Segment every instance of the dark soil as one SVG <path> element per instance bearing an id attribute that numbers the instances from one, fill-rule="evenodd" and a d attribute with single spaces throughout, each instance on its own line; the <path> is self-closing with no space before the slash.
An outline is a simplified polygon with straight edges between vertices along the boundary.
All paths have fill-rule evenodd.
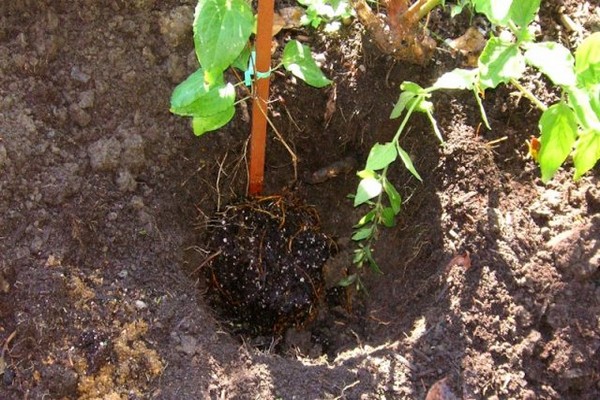
<path id="1" fill-rule="evenodd" d="M 315 210 L 282 196 L 270 196 L 227 207 L 210 221 L 207 231 L 209 255 L 204 266 L 212 305 L 237 326 L 233 330 L 252 335 L 263 334 L 279 335 L 288 328 L 306 323 L 317 308 L 324 294 L 323 266 L 331 254 L 332 242 L 323 234 L 319 232 L 319 220 Z"/>
<path id="2" fill-rule="evenodd" d="M 390 140 L 399 123 L 388 118 L 402 81 L 409 80 L 425 85 L 466 60 L 440 43 L 433 62 L 425 66 L 406 65 L 381 54 L 356 21 L 335 38 L 309 30 L 285 30 L 276 37 L 279 47 L 292 36 L 307 42 L 316 50 L 336 88 L 316 90 L 277 74 L 272 82 L 272 120 L 282 136 L 269 135 L 265 196 L 291 192 L 300 204 L 314 205 L 319 223 L 313 213 L 291 212 L 289 237 L 274 234 L 281 217 L 244 223 L 244 207 L 238 208 L 246 186 L 245 152 L 250 126 L 241 103 L 235 120 L 220 131 L 194 138 L 187 121 L 169 114 L 170 91 L 196 68 L 190 25 L 194 1 L 17 1 L 0 3 L 0 374 L 0 399 L 259 399 L 421 399 L 432 386 L 463 399 L 600 399 L 600 193 L 597 168 L 575 183 L 568 163 L 547 186 L 540 182 L 538 168 L 527 156 L 526 140 L 537 133 L 538 111 L 506 87 L 487 92 L 484 104 L 493 130 L 483 128 L 477 105 L 468 93 L 437 93 L 432 99 L 446 144 L 441 147 L 424 117 L 416 117 L 401 140 L 424 180 L 421 184 L 396 164 L 389 173 L 405 202 L 396 228 L 383 230 L 373 253 L 385 275 L 366 274 L 367 296 L 332 288 L 352 268 L 352 226 L 365 210 L 355 210 L 347 195 L 355 192 L 358 179 L 350 168 L 361 168 L 373 143 Z M 278 257 L 265 272 L 274 274 L 267 295 L 280 286 L 290 288 L 290 297 L 259 297 L 258 303 L 275 305 L 258 330 L 239 334 L 235 326 L 258 320 L 238 305 L 223 314 L 224 303 L 205 276 L 232 272 L 233 264 L 215 254 L 232 257 L 245 248 L 248 263 L 260 256 L 249 242 L 260 229 L 272 239 Z M 543 36 L 574 48 L 583 35 L 599 28 L 598 3 L 567 0 L 544 2 L 539 22 Z M 467 15 L 454 20 L 436 9 L 427 25 L 441 38 L 457 38 L 470 26 Z M 530 75 L 526 85 L 547 102 L 557 97 L 540 77 Z M 281 139 L 297 154 L 300 181 L 295 183 L 293 162 Z M 238 228 L 209 230 L 217 215 Z M 296 286 L 304 272 L 323 287 Z M 573 33 L 565 28 L 561 14 L 569 16 L 582 30 Z M 274 272 L 283 266 L 296 272 L 296 278 Z M 246 277 L 256 283 L 257 271 L 245 270 Z M 316 251 L 299 239 L 317 240 Z M 218 246 L 226 238 L 240 248 Z M 335 112 L 326 115 L 327 104 L 335 101 Z M 297 259 L 294 245 L 308 251 Z M 247 302 L 254 294 L 240 289 Z M 279 310 L 301 304 L 288 314 Z M 336 253 L 320 266 L 334 247 Z"/>

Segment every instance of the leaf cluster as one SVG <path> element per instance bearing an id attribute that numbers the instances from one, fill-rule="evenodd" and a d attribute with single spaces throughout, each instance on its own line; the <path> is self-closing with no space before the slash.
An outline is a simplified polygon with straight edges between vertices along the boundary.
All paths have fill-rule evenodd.
<path id="1" fill-rule="evenodd" d="M 301 20 L 302 25 L 309 25 L 317 29 L 321 24 L 325 24 L 323 30 L 326 32 L 335 32 L 339 30 L 342 22 L 354 16 L 354 11 L 348 0 L 299 0 L 297 2 L 306 7 L 306 13 Z"/>
<path id="2" fill-rule="evenodd" d="M 196 6 L 193 24 L 193 35 L 196 55 L 200 65 L 199 69 L 192 74 L 175 88 L 171 97 L 171 112 L 181 116 L 192 117 L 193 132 L 198 136 L 220 128 L 229 122 L 235 114 L 236 94 L 235 85 L 225 80 L 224 73 L 229 67 L 234 67 L 244 72 L 254 71 L 251 45 L 249 41 L 255 26 L 255 16 L 249 3 L 245 0 L 200 0 Z M 332 83 L 321 71 L 312 57 L 310 48 L 294 39 L 285 45 L 281 64 L 289 72 L 315 87 L 323 87 Z M 268 77 L 271 71 L 260 71 L 260 78 Z"/>
<path id="3" fill-rule="evenodd" d="M 378 143 L 372 147 L 364 169 L 358 173 L 360 180 L 354 199 L 354 207 L 367 204 L 370 209 L 355 226 L 354 240 L 359 242 L 354 261 L 359 271 L 367 262 L 374 271 L 380 272 L 373 258 L 371 248 L 378 231 L 378 225 L 392 227 L 401 206 L 401 197 L 387 177 L 388 166 L 398 158 L 417 179 L 422 180 L 408 155 L 399 145 L 399 138 L 412 114 L 416 112 L 424 113 L 428 118 L 436 135 L 443 144 L 443 139 L 434 117 L 434 106 L 429 99 L 436 90 L 469 90 L 473 92 L 486 127 L 491 129 L 485 113 L 482 98 L 487 89 L 493 89 L 502 84 L 512 84 L 543 111 L 539 121 L 540 147 L 534 156 L 540 167 L 543 182 L 549 181 L 568 157 L 572 156 L 576 180 L 594 167 L 600 157 L 600 33 L 594 33 L 584 40 L 573 54 L 561 44 L 554 42 L 536 42 L 530 28 L 538 13 L 541 0 L 461 0 L 450 9 L 453 15 L 460 13 L 465 7 L 484 15 L 500 32 L 488 40 L 478 60 L 477 68 L 469 69 L 458 68 L 444 74 L 430 87 L 424 88 L 413 82 L 407 81 L 401 84 L 401 93 L 390 115 L 392 119 L 404 116 L 396 134 L 391 141 L 382 145 Z M 559 102 L 548 107 L 522 86 L 518 81 L 523 77 L 528 66 L 536 69 L 548 77 L 550 81 L 561 89 L 562 96 Z M 362 287 L 355 273 L 341 283 L 348 284 L 356 282 L 358 287 Z"/>
<path id="4" fill-rule="evenodd" d="M 493 89 L 502 84 L 512 84 L 536 105 L 543 112 L 538 124 L 540 132 L 540 148 L 535 157 L 540 166 L 542 181 L 548 182 L 568 157 L 572 156 L 575 169 L 574 179 L 578 179 L 595 165 L 600 157 L 600 33 L 595 33 L 586 38 L 577 48 L 574 55 L 561 44 L 553 41 L 536 42 L 530 27 L 537 15 L 541 0 L 496 1 L 488 0 L 470 0 L 474 10 L 483 14 L 500 29 L 500 34 L 489 39 L 478 61 L 478 68 L 471 70 L 457 69 L 441 77 L 432 87 L 439 89 L 473 89 L 481 107 L 480 97 L 486 89 Z M 560 101 L 548 107 L 519 83 L 528 66 L 542 72 L 562 93 Z M 489 128 L 484 110 L 481 106 L 483 118 Z"/>

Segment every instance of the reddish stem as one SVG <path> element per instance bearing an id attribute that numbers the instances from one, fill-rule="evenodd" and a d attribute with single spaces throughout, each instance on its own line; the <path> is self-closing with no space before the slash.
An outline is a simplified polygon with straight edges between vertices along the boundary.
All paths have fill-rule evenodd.
<path id="1" fill-rule="evenodd" d="M 269 97 L 269 88 L 270 78 L 255 78 L 255 95 L 253 100 L 252 115 L 252 127 L 250 149 L 249 181 L 248 194 L 252 196 L 258 195 L 262 192 L 264 179 L 264 170 L 266 139 L 267 117 L 267 101 Z M 271 44 L 274 9 L 274 0 L 258 0 L 258 11 L 257 32 L 255 44 L 256 54 L 256 60 L 255 71 L 263 73 L 268 72 L 271 66 Z"/>

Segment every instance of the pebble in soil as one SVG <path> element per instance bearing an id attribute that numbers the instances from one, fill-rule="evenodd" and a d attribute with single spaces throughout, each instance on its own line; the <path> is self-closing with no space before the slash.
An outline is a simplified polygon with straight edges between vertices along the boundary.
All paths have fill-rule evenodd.
<path id="1" fill-rule="evenodd" d="M 331 253 L 331 240 L 324 234 L 320 232 L 318 215 L 314 209 L 288 197 L 273 196 L 259 198 L 245 203 L 228 206 L 210 222 L 208 246 L 211 252 L 205 269 L 208 286 L 208 297 L 215 309 L 230 323 L 232 330 L 241 333 L 255 335 L 276 334 L 284 332 L 289 327 L 301 325 L 312 319 L 324 294 L 323 266 Z"/>

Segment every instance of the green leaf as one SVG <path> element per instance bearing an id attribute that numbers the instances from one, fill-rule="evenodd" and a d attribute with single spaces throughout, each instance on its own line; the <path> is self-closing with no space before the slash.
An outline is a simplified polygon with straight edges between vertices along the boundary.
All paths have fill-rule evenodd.
<path id="1" fill-rule="evenodd" d="M 203 68 L 200 68 L 190 75 L 173 90 L 171 97 L 171 112 L 180 115 L 188 115 L 185 111 L 190 105 L 207 93 L 210 89 L 210 85 L 205 81 Z"/>
<path id="2" fill-rule="evenodd" d="M 382 184 L 377 179 L 373 178 L 365 178 L 360 181 L 358 186 L 356 195 L 354 199 L 354 207 L 358 206 L 377 196 L 381 193 L 382 189 Z"/>
<path id="3" fill-rule="evenodd" d="M 363 179 L 366 178 L 370 178 L 379 179 L 379 174 L 374 171 L 367 169 L 356 172 L 358 173 L 356 175 Z"/>
<path id="4" fill-rule="evenodd" d="M 576 78 L 574 66 L 574 59 L 569 50 L 560 44 L 555 42 L 543 42 L 530 45 L 525 53 L 525 59 L 528 64 L 534 66 L 546 75 L 556 85 L 572 86 L 576 84 Z"/>
<path id="5" fill-rule="evenodd" d="M 235 91 L 234 86 L 230 83 L 225 84 L 221 84 L 212 88 L 207 92 L 203 94 L 191 103 L 177 107 L 171 107 L 171 112 L 183 116 L 204 117 L 208 117 L 212 115 L 217 114 L 225 110 L 233 107 L 235 102 Z"/>
<path id="6" fill-rule="evenodd" d="M 346 287 L 349 286 L 355 282 L 356 282 L 357 278 L 357 276 L 356 274 L 352 274 L 343 278 L 338 282 L 338 286 Z"/>
<path id="7" fill-rule="evenodd" d="M 253 29 L 254 17 L 251 6 L 244 0 L 200 0 L 196 7 L 193 28 L 196 53 L 201 66 L 206 69 L 223 71 L 233 63 L 245 47 Z"/>
<path id="8" fill-rule="evenodd" d="M 365 248 L 362 244 L 359 244 L 359 248 L 354 250 L 353 263 L 353 264 L 357 264 L 360 267 L 364 261 L 366 257 Z"/>
<path id="9" fill-rule="evenodd" d="M 390 164 L 395 160 L 397 156 L 397 152 L 394 143 L 389 142 L 382 145 L 382 144 L 377 143 L 371 148 L 366 164 L 366 169 L 375 171 L 380 170 L 386 167 Z"/>
<path id="10" fill-rule="evenodd" d="M 382 210 L 381 215 L 381 221 L 383 225 L 389 228 L 395 226 L 395 215 L 396 215 L 394 211 L 391 207 L 386 207 Z"/>
<path id="11" fill-rule="evenodd" d="M 525 61 L 516 44 L 504 42 L 499 38 L 493 36 L 488 42 L 478 60 L 480 75 L 480 82 L 483 89 L 488 88 L 495 88 L 501 83 L 506 83 L 513 79 L 519 79 L 523 74 L 525 70 Z"/>
<path id="12" fill-rule="evenodd" d="M 234 107 L 236 93 L 234 87 L 230 82 L 225 85 L 219 86 L 212 89 L 207 93 L 207 95 L 201 98 L 201 102 L 194 116 L 209 116 Z"/>
<path id="13" fill-rule="evenodd" d="M 231 108 L 225 110 L 207 117 L 194 117 L 192 120 L 192 125 L 193 131 L 195 135 L 200 136 L 209 131 L 215 130 L 223 126 L 229 122 L 233 117 L 235 113 L 235 107 L 232 106 Z"/>
<path id="14" fill-rule="evenodd" d="M 363 240 L 372 236 L 374 228 L 374 226 L 370 226 L 368 227 L 360 228 L 352 235 L 351 239 L 355 241 L 359 241 Z"/>
<path id="15" fill-rule="evenodd" d="M 405 81 L 400 85 L 400 89 L 404 92 L 409 92 L 413 93 L 417 95 L 425 93 L 425 91 L 422 87 L 415 83 L 410 81 Z"/>
<path id="16" fill-rule="evenodd" d="M 578 47 L 575 53 L 575 70 L 582 86 L 587 87 L 600 84 L 600 32 L 596 32 L 585 39 Z"/>
<path id="17" fill-rule="evenodd" d="M 593 111 L 595 113 L 596 119 L 597 122 L 599 117 L 600 119 L 600 83 L 593 86 L 591 86 L 587 88 L 587 92 L 589 93 L 590 99 L 590 107 Z M 596 128 L 595 129 L 599 128 L 599 126 L 595 124 Z"/>
<path id="18" fill-rule="evenodd" d="M 282 62 L 286 70 L 290 72 L 294 75 L 303 80 L 309 85 L 320 88 L 331 84 L 331 80 L 327 79 L 312 57 L 310 48 L 296 40 L 291 40 L 286 45 L 283 52 Z"/>
<path id="19" fill-rule="evenodd" d="M 374 219 L 375 214 L 375 210 L 371 210 L 371 211 L 364 215 L 354 227 L 354 228 L 358 228 L 370 222 Z"/>
<path id="20" fill-rule="evenodd" d="M 514 32 L 516 39 L 517 43 L 520 45 L 527 44 L 535 42 L 536 39 L 534 34 L 530 30 L 527 26 L 525 26 Z"/>
<path id="21" fill-rule="evenodd" d="M 591 97 L 600 97 L 600 91 L 599 93 L 600 86 L 596 86 L 596 91 L 592 90 L 587 91 L 578 87 L 572 87 L 567 90 L 569 102 L 570 102 L 577 117 L 579 123 L 585 130 L 600 130 L 600 107 L 595 107 L 596 103 Z"/>
<path id="22" fill-rule="evenodd" d="M 387 179 L 383 179 L 383 188 L 387 195 L 392 209 L 395 215 L 399 214 L 401 207 L 401 197 L 395 187 Z"/>
<path id="23" fill-rule="evenodd" d="M 541 133 L 540 142 L 540 150 L 538 156 L 538 160 L 542 174 L 542 181 L 545 183 L 549 181 L 571 152 L 575 141 L 577 137 L 577 125 L 575 115 L 571 109 L 564 103 L 560 102 L 548 108 L 541 116 L 539 123 Z"/>
<path id="24" fill-rule="evenodd" d="M 334 10 L 334 16 L 341 19 L 349 18 L 354 16 L 355 14 L 354 10 L 348 0 L 331 0 L 330 2 Z"/>
<path id="25" fill-rule="evenodd" d="M 461 14 L 464 8 L 464 4 L 460 3 L 456 4 L 455 4 L 450 7 L 450 17 L 453 18 L 458 15 Z"/>
<path id="26" fill-rule="evenodd" d="M 471 0 L 475 8 L 476 12 L 481 13 L 485 15 L 489 21 L 496 25 L 505 26 L 508 21 L 510 16 L 509 14 L 511 6 L 514 0 Z M 516 0 L 519 1 L 524 1 L 522 0 Z"/>
<path id="27" fill-rule="evenodd" d="M 408 103 L 416 96 L 416 93 L 411 91 L 403 91 L 399 96 L 399 98 L 392 111 L 389 119 L 394 119 L 398 118 L 407 107 Z"/>
<path id="28" fill-rule="evenodd" d="M 409 171 L 414 176 L 420 181 L 422 182 L 423 181 L 416 169 L 409 155 L 405 150 L 401 148 L 399 144 L 397 146 L 397 150 L 399 155 L 405 166 Z"/>
<path id="29" fill-rule="evenodd" d="M 321 23 L 323 21 L 322 18 L 318 17 L 314 17 L 316 18 L 312 19 L 311 26 L 316 29 Z"/>
<path id="30" fill-rule="evenodd" d="M 241 71 L 245 71 L 248 69 L 250 57 L 251 55 L 251 47 L 247 45 L 233 62 L 231 65 Z"/>
<path id="31" fill-rule="evenodd" d="M 415 107 L 414 110 L 418 112 L 426 113 L 430 113 L 433 112 L 433 103 L 429 101 L 425 100 L 425 96 L 419 96 L 415 101 L 417 102 Z"/>
<path id="32" fill-rule="evenodd" d="M 441 144 L 445 144 L 440 130 L 434 117 L 432 112 L 430 111 L 426 111 L 427 116 L 430 121 L 431 124 L 433 129 Z"/>
<path id="33" fill-rule="evenodd" d="M 600 159 L 600 131 L 595 131 L 591 130 L 580 135 L 579 138 L 575 144 L 575 149 L 573 153 L 573 160 L 575 167 L 575 172 L 574 179 L 577 180 L 585 173 L 593 168 Z"/>
<path id="34" fill-rule="evenodd" d="M 467 89 L 471 90 L 474 86 L 477 77 L 478 71 L 477 69 L 462 69 L 458 68 L 444 74 L 434 83 L 432 87 L 436 89 L 458 89 L 462 90 Z"/>
<path id="35" fill-rule="evenodd" d="M 203 69 L 204 71 L 204 80 L 207 85 L 211 88 L 215 86 L 215 85 L 219 85 L 223 83 L 224 81 L 223 75 L 223 71 L 218 69 L 213 69 L 211 70 L 207 69 Z"/>
<path id="36" fill-rule="evenodd" d="M 540 6 L 541 0 L 513 0 L 510 9 L 510 19 L 520 27 L 525 27 L 529 25 L 534 19 L 538 11 Z"/>
<path id="37" fill-rule="evenodd" d="M 383 274 L 383 273 L 374 259 L 371 252 L 370 248 L 366 247 L 364 249 L 365 253 L 365 256 L 368 262 L 370 267 L 374 272 L 379 274 Z"/>

